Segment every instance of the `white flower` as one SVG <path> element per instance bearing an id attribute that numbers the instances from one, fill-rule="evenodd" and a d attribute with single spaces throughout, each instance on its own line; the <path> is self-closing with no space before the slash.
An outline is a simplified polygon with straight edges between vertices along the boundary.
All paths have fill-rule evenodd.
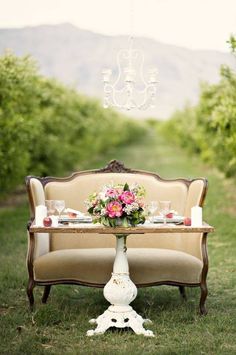
<path id="1" fill-rule="evenodd" d="M 128 215 L 129 215 L 133 212 L 139 209 L 139 207 L 138 203 L 134 202 L 131 204 L 127 204 L 124 209 L 124 210 L 127 214 Z"/>
<path id="2" fill-rule="evenodd" d="M 133 211 L 140 209 L 139 208 L 139 204 L 137 202 L 133 202 L 131 205 L 133 209 Z"/>
<path id="3" fill-rule="evenodd" d="M 101 192 L 98 194 L 99 199 L 103 200 L 104 201 L 105 201 L 109 198 L 106 196 L 106 190 Z"/>
<path id="4" fill-rule="evenodd" d="M 134 183 L 130 185 L 130 190 L 133 192 L 137 192 L 139 187 L 138 183 Z"/>
<path id="5" fill-rule="evenodd" d="M 84 203 L 87 208 L 88 209 L 92 207 L 93 206 L 92 202 L 87 199 L 87 200 L 84 201 Z"/>
<path id="6" fill-rule="evenodd" d="M 100 212 L 101 216 L 106 216 L 107 214 L 107 212 L 105 208 L 101 209 L 101 214 Z"/>

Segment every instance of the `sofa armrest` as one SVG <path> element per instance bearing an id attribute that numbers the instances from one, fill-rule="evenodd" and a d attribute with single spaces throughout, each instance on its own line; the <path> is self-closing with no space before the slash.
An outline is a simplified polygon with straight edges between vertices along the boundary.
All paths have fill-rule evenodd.
<path id="1" fill-rule="evenodd" d="M 40 256 L 47 254 L 50 250 L 50 237 L 49 233 L 32 233 L 32 236 L 30 233 L 28 228 L 27 232 L 28 242 L 27 257 L 27 261 L 29 258 L 29 254 L 33 261 L 34 260 Z"/>
<path id="2" fill-rule="evenodd" d="M 35 217 L 35 207 L 38 205 L 45 205 L 45 194 L 43 186 L 39 179 L 33 177 L 29 179 L 28 187 L 28 191 L 31 209 L 31 219 L 33 220 Z M 49 252 L 50 250 L 50 237 L 48 233 L 35 233 L 34 236 L 34 248 L 33 259 L 34 259 Z M 29 239 L 29 234 L 28 236 L 28 241 Z"/>
<path id="3" fill-rule="evenodd" d="M 198 258 L 198 259 L 202 260 L 202 242 L 203 234 L 201 233 L 182 233 L 180 236 L 180 250 Z"/>
<path id="4" fill-rule="evenodd" d="M 187 217 L 191 217 L 191 208 L 194 206 L 203 206 L 203 204 L 207 190 L 207 180 L 203 178 L 199 178 L 191 181 L 188 191 L 186 202 L 184 215 Z M 202 239 L 203 235 L 200 233 L 187 234 L 181 234 L 181 250 L 190 254 L 202 260 Z"/>
<path id="5" fill-rule="evenodd" d="M 186 203 L 185 207 L 185 211 L 184 215 L 190 217 L 191 215 L 191 208 L 194 206 L 202 206 L 203 204 L 207 189 L 207 180 L 203 178 L 199 178 L 201 179 L 196 179 L 191 182 L 188 191 Z"/>
<path id="6" fill-rule="evenodd" d="M 33 207 L 35 208 L 35 206 L 40 205 L 45 205 L 45 195 L 43 186 L 39 179 L 35 178 L 30 178 L 29 187 L 30 192 L 30 196 L 32 200 Z"/>

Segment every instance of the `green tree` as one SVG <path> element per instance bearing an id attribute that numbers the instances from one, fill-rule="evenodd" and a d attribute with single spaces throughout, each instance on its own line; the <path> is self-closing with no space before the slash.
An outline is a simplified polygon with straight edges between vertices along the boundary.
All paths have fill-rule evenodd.
<path id="1" fill-rule="evenodd" d="M 98 101 L 90 99 L 78 94 L 74 89 L 65 86 L 53 79 L 46 78 L 39 74 L 36 63 L 29 57 L 17 57 L 11 53 L 7 53 L 0 58 L 0 196 L 23 183 L 24 176 L 28 174 L 49 175 L 57 175 L 66 174 L 72 170 L 81 162 L 120 144 L 128 143 L 142 136 L 144 132 L 144 125 L 127 118 L 111 110 L 104 110 Z"/>
<path id="2" fill-rule="evenodd" d="M 175 113 L 168 122 L 163 124 L 162 131 L 181 145 L 195 153 L 199 154 L 201 158 L 216 166 L 228 176 L 236 176 L 236 72 L 226 66 L 222 66 L 220 73 L 220 80 L 218 84 L 211 85 L 206 83 L 202 84 L 199 103 L 194 107 L 187 106 L 182 110 Z M 236 39 L 232 35 L 229 40 L 232 52 L 236 53 Z M 169 133 L 175 131 L 174 136 Z"/>

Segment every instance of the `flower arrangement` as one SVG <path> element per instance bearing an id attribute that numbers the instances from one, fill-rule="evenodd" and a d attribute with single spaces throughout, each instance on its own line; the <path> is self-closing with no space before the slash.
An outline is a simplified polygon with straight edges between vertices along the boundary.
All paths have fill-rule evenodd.
<path id="1" fill-rule="evenodd" d="M 110 227 L 121 226 L 127 227 L 130 226 L 135 226 L 138 224 L 142 224 L 145 222 L 144 201 L 145 189 L 141 186 L 137 184 L 130 186 L 127 183 L 123 184 L 119 184 L 114 186 L 113 184 L 105 185 L 99 193 L 96 192 L 89 196 L 88 200 L 86 200 L 87 210 L 93 217 L 93 223 L 100 223 L 106 226 L 112 226 Z"/>

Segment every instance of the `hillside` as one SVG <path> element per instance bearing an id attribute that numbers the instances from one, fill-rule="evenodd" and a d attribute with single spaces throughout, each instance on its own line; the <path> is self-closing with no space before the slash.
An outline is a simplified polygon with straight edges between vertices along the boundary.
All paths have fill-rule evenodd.
<path id="1" fill-rule="evenodd" d="M 79 91 L 92 96 L 102 97 L 103 91 L 101 71 L 106 67 L 110 67 L 116 71 L 116 54 L 119 49 L 127 47 L 127 37 L 121 36 L 111 37 L 80 29 L 70 24 L 46 25 L 34 27 L 27 27 L 20 29 L 0 29 L 0 55 L 7 49 L 12 49 L 16 55 L 30 54 L 38 60 L 42 74 L 60 79 L 64 82 L 76 87 Z M 165 118 L 177 108 L 181 108 L 187 100 L 193 103 L 197 101 L 199 90 L 199 81 L 204 80 L 213 83 L 218 81 L 220 64 L 236 65 L 230 54 L 213 51 L 195 51 L 161 43 L 151 39 L 143 38 L 136 38 L 134 47 L 141 48 L 144 52 L 146 69 L 155 66 L 159 71 L 159 80 L 157 105 L 155 109 L 141 113 L 141 115 Z"/>

